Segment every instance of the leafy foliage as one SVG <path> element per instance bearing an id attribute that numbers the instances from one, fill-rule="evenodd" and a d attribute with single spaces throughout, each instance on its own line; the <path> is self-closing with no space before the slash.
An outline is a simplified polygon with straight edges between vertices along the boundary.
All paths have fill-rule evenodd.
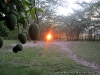
<path id="1" fill-rule="evenodd" d="M 11 33 L 13 33 L 17 34 L 17 32 L 25 31 L 23 29 L 25 28 L 26 31 L 25 32 L 27 31 L 29 23 L 29 17 L 32 17 L 32 20 L 35 20 L 35 15 L 36 13 L 34 12 L 43 12 L 43 10 L 41 8 L 35 7 L 34 0 L 0 0 L 0 24 L 2 20 L 3 21 L 1 26 L 1 23 L 0 25 L 0 29 L 1 27 L 0 34 L 4 37 L 8 37 Z M 3 24 L 4 21 L 6 16 L 10 14 L 14 14 L 17 18 L 17 28 L 18 26 L 17 31 L 15 27 L 15 31 L 12 31 L 10 34 L 10 32 L 4 25 L 3 27 L 4 23 Z M 20 30 L 22 31 L 19 31 Z M 9 32 L 9 35 L 8 34 Z"/>
<path id="2" fill-rule="evenodd" d="M 43 12 L 40 8 L 35 7 L 34 8 L 33 0 L 27 0 L 29 1 L 25 0 L 8 0 L 7 4 L 4 0 L 1 0 L 0 3 L 0 14 L 1 16 L 5 15 L 5 16 L 11 13 L 15 14 L 17 16 L 18 22 L 19 23 L 23 25 L 24 27 L 27 26 L 28 22 L 29 23 L 28 17 L 29 18 L 30 15 L 32 18 L 33 20 L 34 18 L 35 12 L 34 14 L 35 8 L 37 9 L 35 10 L 39 12 Z"/>
<path id="3" fill-rule="evenodd" d="M 5 26 L 3 22 L 0 22 L 0 36 L 5 37 L 7 37 L 9 32 L 8 28 Z"/>

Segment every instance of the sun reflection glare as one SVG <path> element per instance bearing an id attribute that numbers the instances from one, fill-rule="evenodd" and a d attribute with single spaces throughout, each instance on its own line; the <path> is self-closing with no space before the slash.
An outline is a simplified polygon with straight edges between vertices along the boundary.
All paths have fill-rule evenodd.
<path id="1" fill-rule="evenodd" d="M 51 40 L 52 37 L 51 34 L 48 34 L 47 36 L 47 40 Z"/>

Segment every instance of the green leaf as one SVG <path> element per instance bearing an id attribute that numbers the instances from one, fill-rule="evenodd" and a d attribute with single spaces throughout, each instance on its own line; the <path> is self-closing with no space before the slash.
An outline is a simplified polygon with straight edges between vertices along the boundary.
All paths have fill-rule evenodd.
<path id="1" fill-rule="evenodd" d="M 22 2 L 25 9 L 26 4 L 25 0 L 22 0 Z"/>
<path id="2" fill-rule="evenodd" d="M 27 15 L 25 16 L 28 17 L 30 16 L 30 10 L 26 10 Z"/>
<path id="3" fill-rule="evenodd" d="M 27 20 L 26 22 L 25 17 L 20 17 L 20 20 L 19 18 L 18 23 L 22 24 L 24 28 L 27 26 Z"/>
<path id="4" fill-rule="evenodd" d="M 31 11 L 31 16 L 34 21 L 35 17 L 34 19 L 35 14 L 35 9 L 33 7 Z"/>
<path id="5" fill-rule="evenodd" d="M 27 1 L 31 3 L 33 1 L 34 0 L 29 0 Z"/>
<path id="6" fill-rule="evenodd" d="M 30 13 L 30 10 L 26 10 L 27 13 Z"/>
<path id="7" fill-rule="evenodd" d="M 17 16 L 19 16 L 19 13 L 18 13 L 14 11 L 12 13 Z"/>
<path id="8" fill-rule="evenodd" d="M 44 13 L 44 11 L 40 8 L 36 8 L 36 11 Z"/>
<path id="9" fill-rule="evenodd" d="M 32 3 L 30 3 L 26 1 L 26 4 L 30 6 L 32 6 Z"/>

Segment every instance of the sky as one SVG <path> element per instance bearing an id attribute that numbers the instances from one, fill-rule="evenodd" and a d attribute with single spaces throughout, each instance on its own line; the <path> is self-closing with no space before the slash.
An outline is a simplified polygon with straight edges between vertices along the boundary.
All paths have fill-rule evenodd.
<path id="1" fill-rule="evenodd" d="M 58 15 L 62 15 L 66 16 L 70 14 L 71 13 L 73 13 L 73 10 L 71 9 L 77 9 L 82 8 L 76 4 L 75 3 L 76 1 L 81 2 L 82 1 L 89 2 L 94 0 L 65 0 L 68 1 L 68 5 L 64 6 L 66 7 L 60 7 L 62 6 L 58 7 L 57 14 Z"/>

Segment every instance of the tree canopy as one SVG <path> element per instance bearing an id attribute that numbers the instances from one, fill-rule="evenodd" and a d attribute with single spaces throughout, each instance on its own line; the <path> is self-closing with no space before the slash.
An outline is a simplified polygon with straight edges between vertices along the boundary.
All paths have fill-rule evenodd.
<path id="1" fill-rule="evenodd" d="M 72 10 L 75 12 L 67 16 L 57 15 L 56 16 L 56 11 L 58 6 L 64 6 L 64 0 L 2 0 L 0 2 L 0 20 L 4 20 L 4 16 L 5 16 L 12 13 L 13 14 L 17 17 L 17 26 L 22 26 L 22 27 L 27 29 L 28 26 L 36 20 L 36 16 L 38 16 L 39 25 L 41 33 L 43 31 L 47 32 L 49 27 L 50 27 L 51 24 L 53 24 L 53 28 L 52 28 L 54 33 L 59 32 L 65 32 L 66 36 L 73 36 L 77 38 L 75 39 L 78 39 L 81 32 L 82 33 L 86 30 L 84 29 L 88 29 L 88 27 L 92 25 L 97 24 L 99 23 L 100 9 L 100 2 L 99 0 L 91 1 L 90 3 L 82 2 L 77 2 L 75 3 L 81 6 L 81 9 L 78 10 L 74 9 Z M 35 3 L 33 2 L 35 1 Z M 43 13 L 40 13 L 41 12 Z M 2 23 L 3 25 L 3 22 Z"/>

